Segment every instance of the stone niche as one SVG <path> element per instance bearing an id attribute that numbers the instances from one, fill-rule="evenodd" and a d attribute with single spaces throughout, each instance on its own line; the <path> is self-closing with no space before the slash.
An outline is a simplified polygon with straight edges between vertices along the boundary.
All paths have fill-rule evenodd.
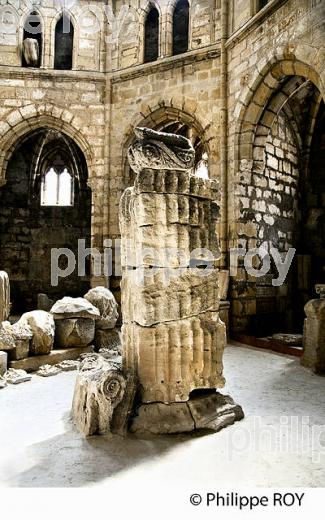
<path id="1" fill-rule="evenodd" d="M 119 387 L 124 388 L 124 393 L 114 411 L 101 389 L 100 361 L 95 361 L 96 368 L 80 376 L 76 387 L 74 403 L 74 419 L 80 430 L 90 435 L 93 430 L 118 432 L 125 431 L 160 434 L 192 431 L 196 429 L 217 430 L 243 417 L 243 411 L 231 398 L 218 392 L 224 385 L 222 357 L 226 341 L 226 327 L 219 315 L 220 296 L 219 275 L 216 263 L 220 255 L 216 226 L 219 218 L 218 186 L 215 181 L 194 177 L 191 173 L 194 161 L 194 150 L 189 140 L 180 136 L 138 128 L 134 130 L 137 138 L 128 152 L 130 166 L 136 174 L 135 185 L 125 191 L 120 202 L 121 254 L 122 271 L 121 302 L 123 320 L 122 331 L 122 367 L 109 367 L 110 378 L 124 376 L 125 386 L 120 379 Z M 82 386 L 83 402 L 97 403 L 91 410 L 101 428 L 86 426 L 88 405 L 79 406 L 80 386 Z"/>

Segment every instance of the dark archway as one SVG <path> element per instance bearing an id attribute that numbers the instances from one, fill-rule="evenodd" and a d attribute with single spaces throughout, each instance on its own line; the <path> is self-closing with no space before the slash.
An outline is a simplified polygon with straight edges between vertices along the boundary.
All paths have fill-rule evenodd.
<path id="1" fill-rule="evenodd" d="M 324 186 L 324 170 L 319 164 L 324 163 L 324 140 L 323 104 L 319 90 L 306 74 L 283 74 L 278 84 L 269 94 L 263 103 L 255 101 L 259 94 L 258 88 L 246 110 L 245 134 L 242 127 L 239 136 L 243 143 L 240 148 L 240 170 L 238 188 L 238 205 L 239 213 L 238 226 L 241 245 L 247 249 L 261 246 L 268 251 L 275 249 L 284 259 L 290 249 L 296 251 L 285 280 L 278 286 L 272 282 L 278 278 L 278 270 L 272 261 L 270 271 L 264 276 L 252 278 L 241 268 L 241 279 L 234 279 L 232 292 L 238 302 L 233 315 L 234 326 L 258 336 L 281 332 L 302 332 L 305 302 L 315 297 L 314 285 L 324 280 L 325 253 L 322 235 L 324 228 L 325 203 Z M 248 145 L 250 136 L 252 146 Z M 255 123 L 252 115 L 255 111 Z"/>
<path id="2" fill-rule="evenodd" d="M 37 293 L 45 293 L 51 298 L 59 298 L 65 295 L 80 296 L 89 288 L 89 262 L 86 268 L 86 276 L 80 278 L 76 269 L 68 276 L 60 279 L 58 285 L 54 286 L 51 281 L 51 253 L 54 248 L 67 248 L 77 259 L 78 239 L 85 239 L 86 248 L 90 246 L 91 220 L 91 191 L 87 184 L 87 166 L 83 153 L 73 140 L 61 132 L 44 127 L 31 132 L 20 139 L 7 165 L 6 176 L 7 181 L 0 191 L 1 200 L 0 215 L 0 245 L 1 251 L 0 268 L 8 272 L 11 282 L 13 313 L 19 313 L 36 307 Z M 73 196 L 68 204 L 65 197 L 57 204 L 42 205 L 41 201 L 44 178 L 50 168 L 54 168 L 58 176 L 63 172 L 68 171 L 72 178 Z M 64 269 L 66 264 L 61 263 L 59 268 Z M 65 260 L 63 255 L 59 262 Z"/>
<path id="3" fill-rule="evenodd" d="M 71 70 L 73 66 L 73 54 L 74 32 L 74 28 L 70 18 L 64 13 L 58 21 L 55 28 L 55 47 L 54 64 L 54 68 L 58 70 Z"/>
<path id="4" fill-rule="evenodd" d="M 159 58 L 159 13 L 157 9 L 153 6 L 151 6 L 146 18 L 145 24 L 144 47 L 144 63 L 155 61 Z"/>
<path id="5" fill-rule="evenodd" d="M 173 55 L 181 54 L 187 51 L 189 46 L 189 5 L 188 0 L 179 0 L 176 5 L 174 10 L 173 17 Z"/>

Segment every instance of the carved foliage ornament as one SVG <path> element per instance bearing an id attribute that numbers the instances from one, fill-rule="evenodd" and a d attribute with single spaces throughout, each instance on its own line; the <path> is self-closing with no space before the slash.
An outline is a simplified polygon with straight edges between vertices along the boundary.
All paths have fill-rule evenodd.
<path id="1" fill-rule="evenodd" d="M 175 170 L 188 170 L 193 168 L 195 159 L 195 151 L 190 141 L 186 138 L 179 135 L 159 132 L 146 128 L 142 128 L 138 127 L 133 130 L 137 138 L 135 142 L 131 145 L 128 151 L 128 157 L 131 168 L 137 173 L 146 168 L 154 169 Z"/>

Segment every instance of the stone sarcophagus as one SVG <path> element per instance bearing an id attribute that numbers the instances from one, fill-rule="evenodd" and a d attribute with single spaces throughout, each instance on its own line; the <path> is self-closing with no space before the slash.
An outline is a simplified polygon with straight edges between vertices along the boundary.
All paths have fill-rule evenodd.
<path id="1" fill-rule="evenodd" d="M 218 187 L 215 181 L 198 178 L 190 174 L 194 161 L 194 149 L 186 138 L 145 129 L 135 129 L 137 141 L 129 149 L 129 162 L 136 174 L 135 185 L 124 192 L 120 204 L 122 280 L 121 286 L 123 323 L 122 332 L 124 372 L 133 376 L 138 382 L 137 408 L 130 426 L 131 431 L 149 431 L 155 433 L 168 433 L 186 431 L 204 427 L 216 430 L 243 417 L 242 409 L 228 397 L 217 393 L 216 389 L 224 386 L 222 358 L 226 340 L 226 327 L 219 317 L 219 297 L 217 261 L 220 255 L 216 227 L 219 216 Z"/>

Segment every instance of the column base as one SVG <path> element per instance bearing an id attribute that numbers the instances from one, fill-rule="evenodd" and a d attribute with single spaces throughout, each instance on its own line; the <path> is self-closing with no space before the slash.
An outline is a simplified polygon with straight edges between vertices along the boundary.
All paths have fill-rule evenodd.
<path id="1" fill-rule="evenodd" d="M 212 392 L 204 392 L 193 396 L 186 402 L 182 402 L 167 404 L 158 402 L 152 403 L 142 403 L 136 410 L 136 414 L 133 418 L 130 425 L 130 432 L 136 433 L 169 434 L 190 432 L 197 430 L 210 430 L 216 432 L 233 423 L 244 418 L 244 414 L 240 405 L 236 404 L 230 396 L 222 394 L 216 391 Z"/>

